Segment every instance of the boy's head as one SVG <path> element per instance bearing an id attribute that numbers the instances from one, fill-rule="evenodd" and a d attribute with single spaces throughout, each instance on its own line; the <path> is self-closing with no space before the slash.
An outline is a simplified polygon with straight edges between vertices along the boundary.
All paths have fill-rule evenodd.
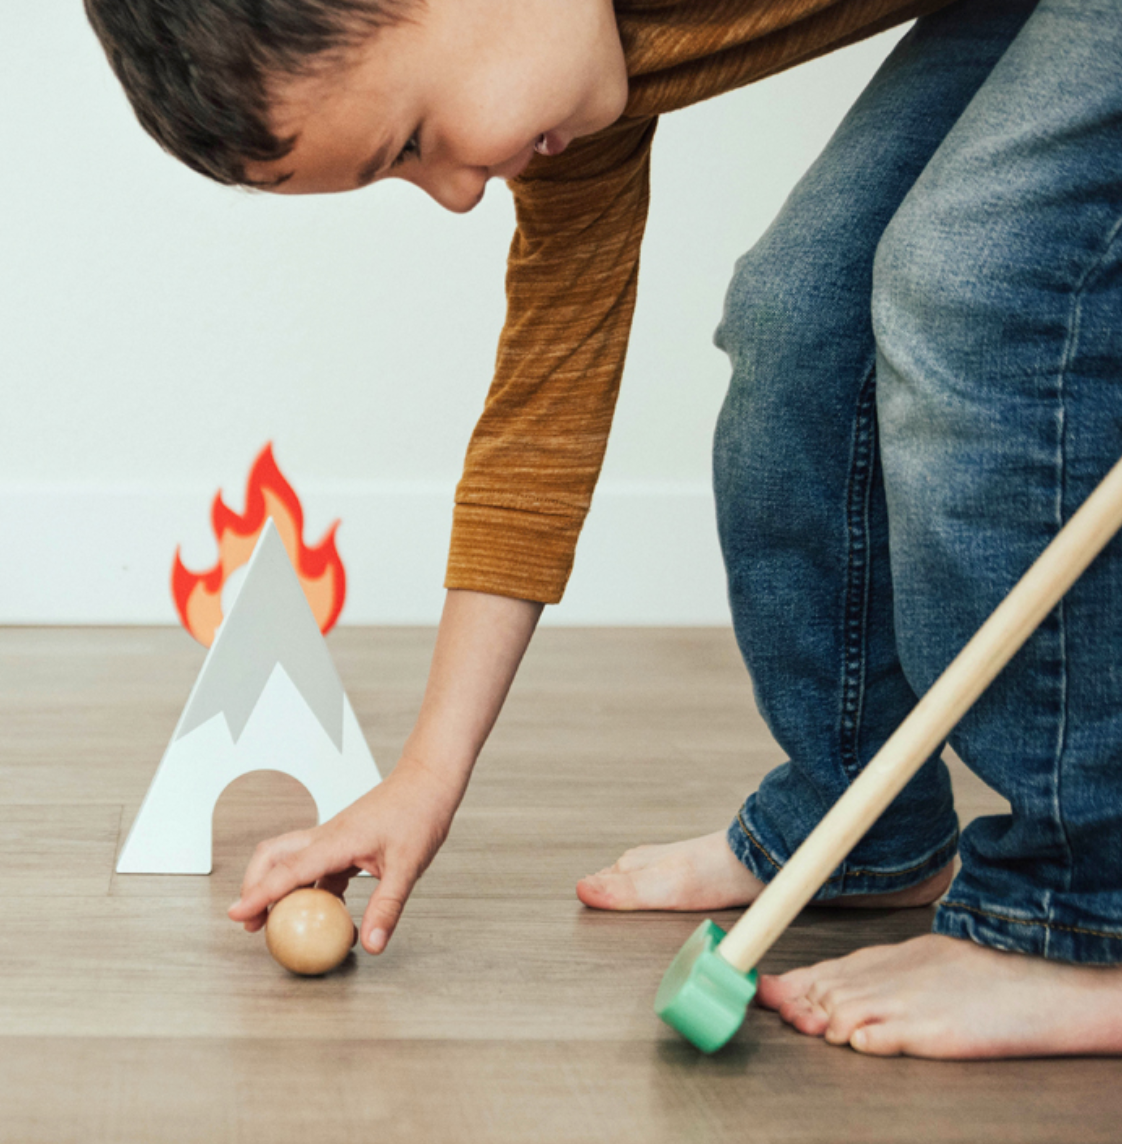
<path id="1" fill-rule="evenodd" d="M 247 164 L 273 161 L 287 154 L 294 141 L 276 135 L 270 113 L 274 87 L 287 80 L 306 77 L 331 66 L 379 28 L 404 18 L 420 0 L 84 0 L 88 17 L 142 125 L 163 147 L 193 169 L 226 184 L 256 185 L 247 172 Z"/>
<path id="2" fill-rule="evenodd" d="M 91 21 L 144 127 L 167 149 L 192 168 L 225 183 L 298 194 L 347 190 L 388 177 L 406 178 L 452 211 L 470 210 L 481 198 L 487 178 L 517 176 L 536 152 L 555 155 L 577 137 L 603 129 L 621 114 L 627 97 L 627 75 L 612 0 L 84 0 Z"/>

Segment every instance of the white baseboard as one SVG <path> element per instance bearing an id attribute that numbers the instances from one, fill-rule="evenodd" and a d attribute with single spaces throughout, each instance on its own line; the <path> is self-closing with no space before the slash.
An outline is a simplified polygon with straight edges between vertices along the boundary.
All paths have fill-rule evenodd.
<path id="1" fill-rule="evenodd" d="M 213 565 L 217 554 L 209 528 L 209 493 L 197 488 L 120 485 L 0 484 L 0 624 L 173 624 L 177 621 L 170 593 L 170 570 L 177 545 L 188 568 L 200 572 Z M 724 625 L 728 623 L 724 575 L 717 543 L 711 490 L 701 483 L 602 482 L 580 543 L 574 575 L 562 605 L 547 610 L 545 622 L 573 625 Z M 348 593 L 341 624 L 434 624 L 439 618 L 454 486 L 438 482 L 374 482 L 321 485 L 305 482 L 300 492 L 306 509 L 305 540 L 316 543 L 333 518 L 343 519 L 336 541 L 347 571 Z M 238 511 L 243 505 L 233 496 L 228 503 Z"/>

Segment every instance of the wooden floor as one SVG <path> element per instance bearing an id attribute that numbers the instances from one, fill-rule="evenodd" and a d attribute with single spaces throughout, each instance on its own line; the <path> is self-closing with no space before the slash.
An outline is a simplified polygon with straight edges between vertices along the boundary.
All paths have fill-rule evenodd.
<path id="1" fill-rule="evenodd" d="M 709 630 L 541 631 L 445 847 L 420 884 L 387 955 L 360 955 L 327 979 L 295 979 L 270 962 L 259 934 L 250 938 L 223 917 L 256 838 L 313 821 L 310 797 L 283 775 L 249 775 L 228 790 L 215 814 L 215 868 L 212 877 L 115 876 L 114 860 L 202 662 L 203 652 L 177 629 L 0 630 L 0 1142 L 6 1144 L 316 1143 L 360 1139 L 375 1144 L 753 1142 L 1118 1142 L 1122 1137 L 1122 1062 L 1095 1059 L 971 1064 L 871 1059 L 794 1034 L 769 1013 L 754 1010 L 732 1045 L 713 1058 L 702 1057 L 656 1019 L 650 1008 L 661 973 L 699 918 L 694 915 L 610 915 L 585 910 L 574 898 L 574 881 L 640 841 L 669 840 L 721 827 L 778 755 L 759 719 L 729 633 Z M 333 654 L 383 774 L 391 767 L 418 705 L 432 639 L 430 630 L 348 629 L 330 637 Z M 927 930 L 928 910 L 856 914 L 807 910 L 764 962 L 773 971 Z M 962 820 L 1001 806 L 959 767 L 954 775 Z M 357 918 L 368 888 L 348 899 Z"/>

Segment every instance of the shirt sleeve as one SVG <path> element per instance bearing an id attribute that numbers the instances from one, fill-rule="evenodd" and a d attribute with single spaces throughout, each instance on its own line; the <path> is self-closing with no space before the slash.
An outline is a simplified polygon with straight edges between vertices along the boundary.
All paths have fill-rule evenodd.
<path id="1" fill-rule="evenodd" d="M 623 120 L 602 134 L 574 142 L 561 156 L 535 159 L 522 177 L 512 182 L 518 226 L 510 249 L 506 284 L 507 314 L 498 349 L 495 374 L 483 412 L 471 438 L 456 498 L 446 586 L 552 603 L 560 600 L 571 570 L 578 536 L 602 465 L 624 363 L 636 295 L 640 248 L 648 211 L 650 150 L 656 119 Z"/>

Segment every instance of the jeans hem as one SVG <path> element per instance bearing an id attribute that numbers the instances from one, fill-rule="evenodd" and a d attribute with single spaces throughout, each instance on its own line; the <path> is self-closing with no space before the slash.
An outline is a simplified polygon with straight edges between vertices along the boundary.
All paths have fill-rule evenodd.
<path id="1" fill-rule="evenodd" d="M 843 897 L 892 892 L 909 888 L 921 883 L 946 866 L 956 855 L 959 835 L 956 827 L 951 835 L 925 854 L 903 864 L 888 866 L 850 866 L 845 863 L 835 870 L 811 901 L 828 901 Z M 727 831 L 727 841 L 736 858 L 756 877 L 765 884 L 773 880 L 790 856 L 780 857 L 764 845 L 746 821 L 741 809 Z"/>
<path id="2" fill-rule="evenodd" d="M 1007 905 L 968 904 L 960 901 L 947 900 L 939 904 L 933 927 L 935 933 L 1007 952 L 1019 953 L 1061 962 L 1089 965 L 1116 965 L 1122 962 L 1122 932 L 1094 926 L 1029 916 L 1017 916 L 1023 912 Z"/>

